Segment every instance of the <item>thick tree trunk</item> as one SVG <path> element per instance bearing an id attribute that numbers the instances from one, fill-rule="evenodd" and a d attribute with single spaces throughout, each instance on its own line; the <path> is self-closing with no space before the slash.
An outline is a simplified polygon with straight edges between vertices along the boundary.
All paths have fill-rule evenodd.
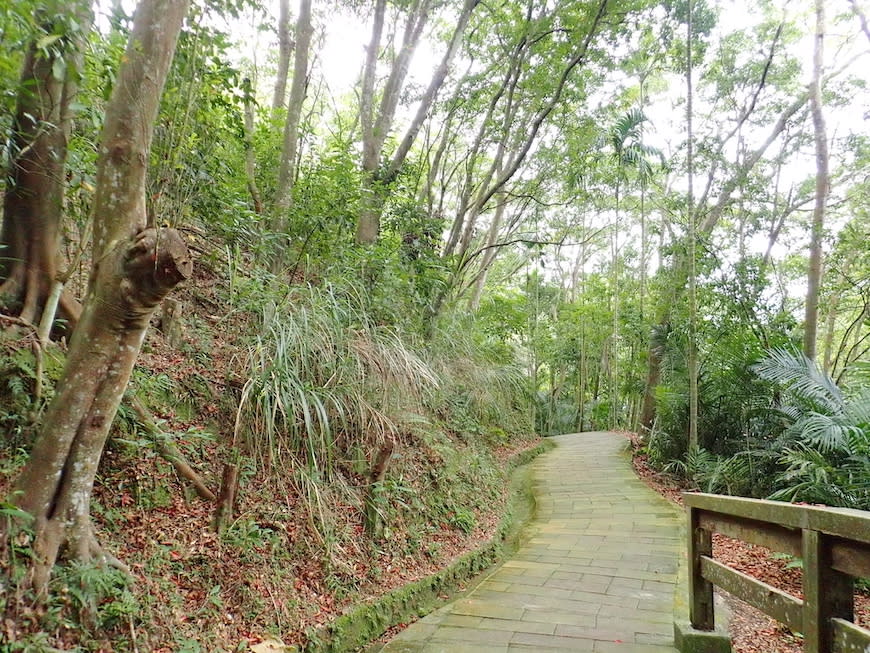
<path id="1" fill-rule="evenodd" d="M 649 360 L 647 376 L 643 398 L 640 420 L 641 428 L 648 433 L 652 428 L 655 417 L 655 388 L 659 385 L 661 378 L 661 368 L 662 360 L 658 348 L 652 347 L 649 352 Z"/>
<path id="2" fill-rule="evenodd" d="M 817 171 L 816 172 L 815 197 L 807 281 L 803 346 L 803 352 L 807 358 L 814 359 L 816 354 L 819 291 L 822 277 L 822 244 L 826 203 L 829 186 L 828 157 L 828 148 L 822 104 L 821 86 L 825 21 L 823 0 L 816 0 L 816 26 L 814 56 L 813 79 L 810 85 L 810 101 L 813 121 Z"/>
<path id="3" fill-rule="evenodd" d="M 53 566 L 64 549 L 68 557 L 84 560 L 112 560 L 97 545 L 89 513 L 93 482 L 105 442 L 134 365 L 152 313 L 174 286 L 191 275 L 192 264 L 184 240 L 176 230 L 145 228 L 145 177 L 151 140 L 159 102 L 188 2 L 184 0 L 142 0 L 137 9 L 128 47 L 107 111 L 97 167 L 97 188 L 94 207 L 94 239 L 93 264 L 83 313 L 70 345 L 66 366 L 29 460 L 18 481 L 17 505 L 33 516 L 35 536 L 32 583 L 43 592 Z"/>
<path id="4" fill-rule="evenodd" d="M 25 57 L 12 132 L 7 188 L 4 197 L 3 227 L 0 233 L 0 245 L 5 246 L 0 263 L 0 305 L 9 310 L 17 311 L 21 319 L 34 325 L 39 322 L 58 275 L 58 256 L 65 184 L 65 169 L 71 120 L 71 103 L 76 93 L 82 51 L 90 23 L 90 4 L 77 0 L 57 7 L 57 11 L 79 25 L 78 30 L 66 34 L 46 49 L 37 47 L 36 40 L 31 44 Z M 71 331 L 82 309 L 71 295 L 63 293 L 58 300 L 57 313 Z M 46 24 L 44 29 L 51 35 L 54 25 Z M 58 66 L 66 73 L 60 79 L 56 72 Z"/>

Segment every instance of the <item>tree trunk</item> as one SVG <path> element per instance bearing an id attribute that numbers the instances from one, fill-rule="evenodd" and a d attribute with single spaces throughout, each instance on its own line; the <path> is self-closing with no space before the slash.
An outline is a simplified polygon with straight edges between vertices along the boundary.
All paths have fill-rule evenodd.
<path id="1" fill-rule="evenodd" d="M 275 203 L 275 208 L 278 215 L 277 224 L 283 225 L 285 221 L 283 214 L 290 208 L 292 201 L 292 187 L 295 179 L 296 163 L 299 138 L 299 126 L 308 78 L 308 60 L 312 34 L 311 15 L 311 0 L 300 0 L 299 14 L 296 26 L 296 41 L 293 77 L 284 134 L 283 147 L 278 176 Z"/>
<path id="2" fill-rule="evenodd" d="M 375 117 L 374 112 L 376 69 L 386 13 L 386 0 L 376 0 L 371 36 L 367 49 L 361 85 L 360 106 L 360 124 L 362 133 L 362 205 L 355 236 L 356 243 L 373 243 L 377 239 L 379 224 L 376 218 L 371 215 L 368 206 L 372 201 L 371 196 L 374 192 L 374 177 L 379 164 L 380 152 L 375 126 Z"/>
<path id="3" fill-rule="evenodd" d="M 397 177 L 448 74 L 450 65 L 458 50 L 472 13 L 481 0 L 465 0 L 445 52 L 418 105 L 414 116 L 387 165 L 380 171 L 384 143 L 392 127 L 399 99 L 412 57 L 428 19 L 431 2 L 422 0 L 414 7 L 407 20 L 401 49 L 393 65 L 384 89 L 376 117 L 373 113 L 374 77 L 372 55 L 379 43 L 383 20 L 383 3 L 379 1 L 376 8 L 376 16 L 365 69 L 361 102 L 361 122 L 363 122 L 362 203 L 356 234 L 356 243 L 371 244 L 377 240 L 380 229 L 380 220 L 385 202 L 385 190 Z"/>
<path id="4" fill-rule="evenodd" d="M 145 181 L 152 133 L 165 80 L 188 4 L 187 0 L 142 0 L 137 8 L 129 43 L 106 114 L 98 161 L 94 217 L 93 262 L 84 309 L 70 346 L 66 364 L 29 460 L 17 482 L 17 505 L 34 517 L 34 552 L 32 581 L 37 590 L 44 591 L 53 566 L 62 552 L 72 559 L 112 561 L 98 546 L 89 514 L 93 482 L 104 445 L 154 310 L 177 283 L 190 277 L 192 265 L 183 237 L 175 230 L 146 228 Z"/>
<path id="5" fill-rule="evenodd" d="M 372 244 L 378 239 L 383 201 L 383 184 L 379 174 L 384 143 L 392 126 L 401 91 L 409 69 L 410 63 L 428 19 L 429 0 L 420 0 L 413 3 L 406 21 L 401 47 L 392 66 L 382 92 L 377 112 L 373 111 L 374 85 L 374 71 L 377 61 L 370 58 L 379 50 L 386 2 L 378 0 L 375 19 L 364 75 L 364 99 L 367 91 L 368 113 L 361 115 L 361 119 L 367 119 L 369 124 L 363 126 L 362 189 L 362 203 L 356 231 L 355 239 L 358 244 Z M 371 85 L 366 90 L 365 83 L 370 81 Z"/>
<path id="6" fill-rule="evenodd" d="M 687 361 L 689 390 L 689 398 L 688 451 L 695 451 L 699 445 L 698 424 L 699 402 L 699 375 L 697 335 L 696 256 L 696 222 L 693 183 L 694 171 L 693 148 L 693 119 L 692 14 L 692 0 L 689 0 L 687 14 L 687 37 L 686 41 L 687 61 L 686 79 L 687 91 L 687 204 L 689 251 L 688 299 L 689 325 Z"/>
<path id="7" fill-rule="evenodd" d="M 823 362 L 822 369 L 827 374 L 832 375 L 833 343 L 835 329 L 838 315 L 838 311 L 841 294 L 835 291 L 828 299 L 826 308 L 827 314 L 826 319 L 825 334 L 823 342 Z"/>
<path id="8" fill-rule="evenodd" d="M 0 265 L 0 305 L 18 312 L 20 319 L 32 324 L 39 322 L 58 274 L 58 252 L 60 248 L 60 229 L 63 210 L 67 148 L 72 118 L 71 104 L 77 91 L 82 52 L 91 20 L 90 3 L 77 0 L 68 4 L 58 3 L 56 14 L 46 17 L 73 21 L 79 25 L 78 29 L 65 34 L 49 46 L 40 48 L 35 37 L 25 56 L 12 131 L 7 187 L 4 197 L 3 227 L 0 233 L 0 245 L 5 246 Z M 71 331 L 82 309 L 72 296 L 65 292 L 58 299 L 57 314 Z M 56 29 L 53 24 L 43 24 L 45 33 L 50 34 Z"/>
<path id="9" fill-rule="evenodd" d="M 372 466 L 369 472 L 369 483 L 364 498 L 364 523 L 366 531 L 372 539 L 382 539 L 384 532 L 384 526 L 378 506 L 378 492 L 384 479 L 396 444 L 393 439 L 389 438 L 379 447 L 374 456 Z"/>
<path id="10" fill-rule="evenodd" d="M 279 0 L 278 42 L 279 48 L 279 54 L 272 105 L 272 119 L 277 120 L 280 109 L 284 107 L 288 74 L 291 54 L 293 50 L 293 43 L 290 37 L 290 23 L 289 0 Z"/>
<path id="11" fill-rule="evenodd" d="M 256 159 L 253 139 L 254 135 L 254 108 L 253 85 L 250 79 L 245 78 L 243 82 L 244 101 L 244 139 L 245 161 L 245 171 L 248 190 L 251 196 L 255 213 L 262 214 L 263 210 L 262 197 L 256 180 Z"/>
<path id="12" fill-rule="evenodd" d="M 731 202 L 733 194 L 742 180 L 759 162 L 766 151 L 785 130 L 788 124 L 808 101 L 808 94 L 804 91 L 789 105 L 780 114 L 764 142 L 747 156 L 743 162 L 732 174 L 722 186 L 716 203 L 698 223 L 695 237 L 710 235 L 720 219 Z M 673 276 L 672 285 L 678 292 L 660 311 L 659 327 L 665 329 L 671 320 L 671 308 L 679 297 L 687 279 L 688 258 L 675 252 L 670 266 Z M 646 426 L 651 425 L 654 418 L 655 407 L 653 394 L 656 387 L 646 384 L 644 399 L 644 408 L 641 421 Z M 651 350 L 648 359 L 648 379 L 660 379 L 661 371 L 654 367 L 662 363 L 661 357 L 655 356 Z M 695 204 L 699 207 L 706 206 L 707 190 Z M 747 111 L 740 119 L 740 125 L 752 113 Z M 713 181 L 712 171 L 707 183 L 708 191 Z M 652 407 L 652 413 L 647 412 L 648 407 Z M 763 77 L 760 86 L 765 82 Z M 754 110 L 754 102 L 750 108 Z"/>
<path id="13" fill-rule="evenodd" d="M 661 378 L 661 370 L 662 358 L 659 349 L 654 346 L 650 348 L 649 356 L 647 377 L 643 399 L 640 421 L 641 427 L 647 432 L 651 431 L 655 417 L 655 388 L 659 385 Z"/>
<path id="14" fill-rule="evenodd" d="M 810 359 L 814 359 L 816 354 L 819 292 L 822 274 L 822 244 L 826 201 L 829 188 L 828 149 L 825 124 L 822 106 L 821 85 L 825 23 L 824 4 L 823 0 L 816 0 L 816 27 L 813 66 L 813 77 L 810 87 L 810 100 L 814 131 L 817 171 L 816 170 L 815 199 L 810 247 L 810 256 L 808 269 L 803 346 L 803 353 Z"/>

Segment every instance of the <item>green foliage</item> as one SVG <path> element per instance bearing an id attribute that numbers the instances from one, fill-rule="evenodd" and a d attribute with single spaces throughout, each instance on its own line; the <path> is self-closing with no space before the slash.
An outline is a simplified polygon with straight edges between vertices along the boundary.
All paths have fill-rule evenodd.
<path id="1" fill-rule="evenodd" d="M 733 495 L 743 495 L 752 489 L 750 485 L 753 477 L 752 468 L 753 461 L 751 453 L 741 452 L 727 458 L 717 456 L 702 448 L 688 450 L 684 458 L 673 460 L 664 466 L 664 471 L 676 476 L 685 482 L 690 488 L 710 493 L 717 493 Z"/>
<path id="2" fill-rule="evenodd" d="M 332 474 L 337 456 L 350 450 L 352 444 L 367 443 L 366 448 L 397 434 L 403 413 L 418 410 L 421 389 L 438 385 L 438 379 L 422 358 L 403 342 L 395 330 L 373 323 L 356 290 L 325 287 L 296 291 L 286 313 L 274 318 L 249 352 L 249 379 L 242 393 L 238 426 L 243 429 L 250 453 L 263 468 L 279 468 L 291 460 L 321 474 Z"/>
<path id="3" fill-rule="evenodd" d="M 510 466 L 514 471 L 511 486 L 510 505 L 492 540 L 476 550 L 456 560 L 435 574 L 392 591 L 374 601 L 360 604 L 327 626 L 307 633 L 307 651 L 342 651 L 361 646 L 394 625 L 429 613 L 442 602 L 444 595 L 457 591 L 462 584 L 516 549 L 522 529 L 531 512 L 531 477 L 520 468 L 553 446 L 551 442 L 545 442 L 535 448 L 528 450 L 511 461 Z"/>
<path id="4" fill-rule="evenodd" d="M 38 613 L 26 606 L 38 605 L 31 593 L 21 590 L 26 576 L 28 556 L 32 553 L 22 542 L 29 542 L 31 535 L 15 510 L 8 507 L 0 507 L 0 519 L 14 519 L 15 528 L 12 539 L 12 551 L 6 551 L 11 557 L 3 566 L 5 573 L 3 583 L 5 591 L 0 597 L 0 608 L 9 617 L 21 619 L 18 626 L 33 619 L 38 619 L 41 631 L 25 633 L 13 643 L 9 651 L 55 651 L 56 639 L 50 634 L 74 632 L 82 647 L 74 649 L 89 651 L 103 650 L 106 642 L 121 634 L 125 635 L 141 618 L 141 606 L 130 589 L 131 579 L 127 573 L 111 567 L 93 562 L 72 561 L 56 570 L 52 577 L 45 597 L 38 603 L 41 607 Z"/>
<path id="5" fill-rule="evenodd" d="M 776 477 L 776 489 L 771 498 L 822 503 L 830 505 L 864 509 L 870 508 L 870 388 L 860 386 L 847 395 L 814 363 L 801 354 L 783 349 L 771 351 L 754 369 L 759 375 L 777 384 L 783 395 L 774 409 L 783 417 L 783 428 L 774 443 L 783 471 Z"/>
<path id="6" fill-rule="evenodd" d="M 464 316 L 455 315 L 446 317 L 437 328 L 431 339 L 428 356 L 441 381 L 426 398 L 427 405 L 454 431 L 473 434 L 528 433 L 532 427 L 530 422 L 532 398 L 526 372 L 518 362 L 518 355 L 510 342 L 481 330 L 487 322 Z"/>

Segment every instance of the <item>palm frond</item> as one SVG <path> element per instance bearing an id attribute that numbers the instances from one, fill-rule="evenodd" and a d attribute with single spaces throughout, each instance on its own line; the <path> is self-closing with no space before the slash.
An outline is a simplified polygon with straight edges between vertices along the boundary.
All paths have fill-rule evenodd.
<path id="1" fill-rule="evenodd" d="M 830 376 L 821 371 L 815 362 L 800 353 L 781 348 L 770 349 L 764 358 L 751 368 L 760 377 L 781 386 L 796 398 L 809 402 L 819 408 L 831 413 L 843 412 L 844 399 L 841 391 Z"/>
<path id="2" fill-rule="evenodd" d="M 850 399 L 845 408 L 844 414 L 850 422 L 862 428 L 864 432 L 870 434 L 870 387 L 863 387 L 858 395 Z"/>
<path id="3" fill-rule="evenodd" d="M 860 429 L 839 415 L 830 415 L 814 412 L 809 412 L 804 415 L 788 429 L 793 432 L 809 445 L 823 453 L 848 452 L 850 438 L 861 433 Z"/>

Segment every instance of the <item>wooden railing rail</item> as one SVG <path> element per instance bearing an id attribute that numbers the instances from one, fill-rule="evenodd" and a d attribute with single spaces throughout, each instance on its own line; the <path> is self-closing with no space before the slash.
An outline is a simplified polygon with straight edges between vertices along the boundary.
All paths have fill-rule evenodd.
<path id="1" fill-rule="evenodd" d="M 854 510 L 789 504 L 781 502 L 696 493 L 683 493 L 688 515 L 689 592 L 690 622 L 695 629 L 712 630 L 714 626 L 713 584 L 750 604 L 804 636 L 804 651 L 810 653 L 870 653 L 870 631 L 854 624 L 854 578 L 870 578 L 870 512 Z M 713 558 L 712 537 L 713 532 L 803 558 L 803 600 L 722 564 Z"/>

